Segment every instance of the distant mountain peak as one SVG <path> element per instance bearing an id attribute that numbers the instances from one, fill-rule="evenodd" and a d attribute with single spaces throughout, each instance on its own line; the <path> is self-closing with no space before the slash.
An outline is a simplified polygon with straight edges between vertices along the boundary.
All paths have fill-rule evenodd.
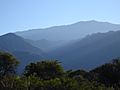
<path id="1" fill-rule="evenodd" d="M 17 35 L 13 33 L 9 33 L 5 34 L 1 36 L 0 35 L 0 40 L 2 38 L 3 40 L 3 38 L 7 40 L 12 40 L 13 42 L 13 40 L 17 41 L 21 40 L 19 41 L 23 40 L 24 42 L 24 38 Z"/>
<path id="2" fill-rule="evenodd" d="M 42 29 L 34 29 L 26 31 L 18 32 L 15 33 L 15 34 L 23 37 L 27 39 L 35 40 L 39 40 L 44 39 L 53 41 L 62 40 L 73 40 L 82 38 L 89 34 L 100 32 L 102 32 L 115 31 L 120 30 L 120 25 L 118 24 L 114 24 L 107 22 L 98 21 L 94 20 L 90 20 L 88 21 L 81 21 L 73 24 L 67 25 L 56 26 Z"/>
<path id="3" fill-rule="evenodd" d="M 7 33 L 7 34 L 0 36 L 0 48 L 1 50 L 11 52 L 11 53 L 16 51 L 19 52 L 17 51 L 27 52 L 35 54 L 38 53 L 36 54 L 42 55 L 43 53 L 44 52 L 40 49 L 36 47 L 31 45 L 30 43 L 26 42 L 26 40 L 25 39 L 21 37 L 16 35 L 17 34 L 11 33 Z"/>
<path id="4" fill-rule="evenodd" d="M 15 34 L 13 33 L 8 33 L 6 34 L 5 34 L 1 36 L 0 37 L 20 37 Z"/>
<path id="5" fill-rule="evenodd" d="M 107 23 L 105 24 L 114 24 L 109 22 L 103 21 L 91 20 L 87 20 L 89 21 L 80 21 L 73 24 L 73 25 L 76 24 L 84 23 L 82 24 L 86 23 L 91 24 L 91 23 L 95 24 L 99 23 L 99 24 L 103 23 L 103 24 Z"/>

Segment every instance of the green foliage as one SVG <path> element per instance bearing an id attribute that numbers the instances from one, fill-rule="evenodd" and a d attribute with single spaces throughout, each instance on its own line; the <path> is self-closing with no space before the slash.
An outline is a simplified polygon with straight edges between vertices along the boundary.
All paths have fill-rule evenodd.
<path id="1" fill-rule="evenodd" d="M 40 78 L 46 80 L 54 78 L 60 77 L 64 75 L 64 69 L 63 69 L 58 61 L 42 61 L 40 62 L 34 63 L 30 63 L 30 64 L 26 66 L 25 71 L 25 76 L 35 75 L 35 76 Z"/>
<path id="2" fill-rule="evenodd" d="M 71 70 L 67 71 L 67 76 L 73 78 L 75 78 L 80 77 L 78 78 L 82 77 L 80 78 L 85 78 L 88 73 L 89 72 L 87 72 L 84 70 L 76 70 L 74 71 Z"/>
<path id="3" fill-rule="evenodd" d="M 91 81 L 92 80 L 94 80 L 98 82 L 106 85 L 107 86 L 111 86 L 115 87 L 119 86 L 120 89 L 120 59 L 118 58 L 119 59 L 115 59 L 110 63 L 108 63 L 96 68 L 90 72 L 90 73 L 92 77 Z"/>
<path id="4" fill-rule="evenodd" d="M 0 76 L 2 76 L 8 74 L 14 74 L 15 72 L 15 70 L 19 63 L 16 59 L 16 58 L 12 56 L 12 55 L 8 53 L 4 53 L 0 52 Z"/>
<path id="5" fill-rule="evenodd" d="M 1 74 L 0 83 L 0 90 L 120 90 L 120 59 L 114 59 L 113 62 L 109 63 L 107 63 L 88 72 L 84 70 L 78 70 L 72 71 L 74 70 L 65 71 L 62 67 L 58 61 L 42 61 L 34 63 L 30 63 L 30 64 L 26 66 L 24 74 L 20 76 L 15 74 L 15 70 L 18 64 L 18 61 L 11 55 L 7 53 L 0 53 L 0 76 Z"/>
<path id="6" fill-rule="evenodd" d="M 78 86 L 77 82 L 73 79 L 69 78 L 54 78 L 56 79 L 45 80 L 41 83 L 43 83 L 42 89 L 43 87 L 43 90 L 78 90 Z M 41 86 L 40 86 L 35 90 L 41 90 Z"/>

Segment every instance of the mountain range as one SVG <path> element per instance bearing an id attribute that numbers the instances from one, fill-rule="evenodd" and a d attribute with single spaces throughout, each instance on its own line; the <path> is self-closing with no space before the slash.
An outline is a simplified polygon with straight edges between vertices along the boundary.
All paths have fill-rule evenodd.
<path id="1" fill-rule="evenodd" d="M 44 57 L 44 52 L 40 49 L 36 47 L 32 46 L 32 45 L 25 41 L 25 39 L 12 33 L 10 33 L 0 36 L 0 50 L 3 51 L 8 52 L 12 54 L 19 60 L 20 60 L 21 64 L 21 70 L 23 69 L 25 65 L 32 61 L 36 60 L 40 58 L 40 59 Z"/>
<path id="2" fill-rule="evenodd" d="M 3 51 L 12 53 L 21 63 L 21 65 L 19 69 L 22 70 L 26 64 L 40 60 L 47 59 L 56 59 L 60 61 L 66 69 L 76 69 L 81 68 L 86 69 L 88 70 L 107 62 L 112 59 L 118 57 L 120 57 L 120 31 L 120 25 L 118 24 L 113 24 L 106 22 L 101 22 L 95 21 L 91 20 L 93 21 L 84 21 L 69 25 L 59 26 L 52 27 L 44 29 L 36 29 L 20 32 L 10 33 L 0 36 L 0 50 Z"/>
<path id="3" fill-rule="evenodd" d="M 42 49 L 43 51 L 48 52 L 59 47 L 63 46 L 67 44 L 75 41 L 85 37 L 85 36 L 93 33 L 102 32 L 115 31 L 120 30 L 120 24 L 114 24 L 107 22 L 103 22 L 92 20 L 88 21 L 81 21 L 73 24 L 67 25 L 55 26 L 47 28 L 41 29 L 33 29 L 25 31 L 15 32 L 15 34 L 20 36 L 26 39 L 30 39 L 29 42 L 30 43 L 34 46 L 35 46 Z"/>
<path id="4" fill-rule="evenodd" d="M 15 34 L 16 34 L 23 37 L 27 39 L 34 40 L 41 40 L 45 39 L 51 41 L 57 41 L 62 40 L 66 41 L 71 40 L 76 40 L 86 36 L 86 35 L 94 33 L 101 32 L 116 31 L 120 29 L 120 24 L 114 24 L 107 22 L 101 22 L 93 20 L 89 20 L 91 21 L 82 21 L 72 24 L 68 25 L 56 26 L 51 27 L 42 29 L 33 29 L 25 31 L 16 32 Z"/>
<path id="5" fill-rule="evenodd" d="M 90 69 L 95 68 L 95 67 L 107 62 L 112 59 L 115 58 L 116 58 L 120 57 L 120 31 L 109 31 L 111 32 L 103 33 L 98 33 L 86 36 L 86 37 L 81 40 L 76 41 L 76 42 L 62 47 L 58 49 L 54 50 L 51 53 L 50 51 L 51 57 L 48 58 L 54 58 L 60 60 L 64 63 L 64 67 L 66 68 L 79 69 L 77 68 Z"/>

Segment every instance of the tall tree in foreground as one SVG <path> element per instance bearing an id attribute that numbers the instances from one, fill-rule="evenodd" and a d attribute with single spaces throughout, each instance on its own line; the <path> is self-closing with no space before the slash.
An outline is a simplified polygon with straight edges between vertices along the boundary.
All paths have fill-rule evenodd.
<path id="1" fill-rule="evenodd" d="M 15 71 L 19 63 L 16 59 L 15 57 L 8 53 L 6 53 L 0 52 L 0 76 L 3 76 L 9 74 L 15 74 Z"/>

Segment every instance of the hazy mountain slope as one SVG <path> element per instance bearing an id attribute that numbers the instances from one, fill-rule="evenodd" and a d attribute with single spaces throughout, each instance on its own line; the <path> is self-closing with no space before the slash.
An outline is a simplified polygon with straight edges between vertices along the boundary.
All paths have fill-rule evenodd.
<path id="1" fill-rule="evenodd" d="M 45 52 L 50 52 L 52 50 L 56 49 L 65 45 L 69 43 L 75 42 L 71 40 L 72 41 L 57 40 L 59 41 L 52 41 L 44 39 L 40 40 L 32 40 L 26 39 L 26 41 L 32 45 L 41 49 Z"/>
<path id="2" fill-rule="evenodd" d="M 44 39 L 53 41 L 64 40 L 73 40 L 80 39 L 80 38 L 92 33 L 100 32 L 115 31 L 120 29 L 120 25 L 118 24 L 113 24 L 106 22 L 100 22 L 92 20 L 93 21 L 83 21 L 69 25 L 58 26 L 42 29 L 34 29 L 26 31 L 16 32 L 16 34 L 21 36 L 27 39 L 35 40 L 39 40 Z"/>
<path id="3" fill-rule="evenodd" d="M 16 56 L 16 58 L 20 60 L 21 64 L 21 68 L 24 68 L 25 64 L 27 64 L 29 62 L 40 59 L 44 57 L 44 52 L 38 48 L 35 47 L 28 43 L 22 38 L 21 37 L 16 35 L 12 33 L 10 33 L 0 36 L 0 50 L 3 51 L 9 52 Z"/>
<path id="4" fill-rule="evenodd" d="M 11 52 L 18 51 L 22 51 L 34 53 L 41 54 L 43 53 L 42 50 L 39 49 L 26 42 L 25 41 L 24 39 L 12 33 L 8 33 L 10 34 L 7 34 L 0 36 L 0 48 L 6 51 L 13 51 Z"/>
<path id="5" fill-rule="evenodd" d="M 63 62 L 65 67 L 71 69 L 69 68 L 74 68 L 74 69 L 82 67 L 83 68 L 90 69 L 100 65 L 106 62 L 109 62 L 107 61 L 117 57 L 120 57 L 120 31 L 113 32 L 111 31 L 112 32 L 103 33 L 99 33 L 90 35 L 86 37 L 81 40 L 80 40 L 73 44 L 65 46 L 65 47 L 60 48 L 55 51 L 51 52 L 52 56 L 51 58 L 56 58 L 60 60 L 62 61 L 60 62 Z M 67 66 L 69 67 L 66 67 Z"/>

